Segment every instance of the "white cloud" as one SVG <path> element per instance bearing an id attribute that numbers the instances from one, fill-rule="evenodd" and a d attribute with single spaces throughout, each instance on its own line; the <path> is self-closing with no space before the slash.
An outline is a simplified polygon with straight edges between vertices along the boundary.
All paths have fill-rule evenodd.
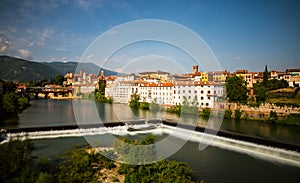
<path id="1" fill-rule="evenodd" d="M 0 53 L 3 53 L 7 51 L 11 43 L 11 42 L 8 41 L 4 38 L 0 37 Z"/>
<path id="2" fill-rule="evenodd" d="M 235 59 L 236 60 L 240 60 L 242 58 L 240 56 L 236 56 Z"/>
<path id="3" fill-rule="evenodd" d="M 19 49 L 18 52 L 20 57 L 23 58 L 29 58 L 31 55 L 30 51 L 28 50 L 23 49 Z"/>
<path id="4" fill-rule="evenodd" d="M 87 61 L 91 61 L 91 60 L 93 57 L 93 55 L 91 54 L 87 56 L 86 59 Z"/>

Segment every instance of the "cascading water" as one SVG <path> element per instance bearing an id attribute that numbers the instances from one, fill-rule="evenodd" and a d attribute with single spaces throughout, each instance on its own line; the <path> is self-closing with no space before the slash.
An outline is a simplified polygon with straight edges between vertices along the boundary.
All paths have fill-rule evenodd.
<path id="1" fill-rule="evenodd" d="M 35 140 L 36 139 L 42 139 L 59 138 L 70 137 L 91 136 L 109 134 L 121 136 L 131 135 L 132 136 L 140 134 L 146 134 L 151 133 L 155 135 L 168 134 L 177 138 L 184 139 L 189 138 L 188 141 L 200 142 L 201 138 L 205 136 L 209 136 L 209 134 L 205 134 L 200 132 L 192 131 L 193 135 L 191 136 L 191 131 L 184 129 L 161 124 L 156 129 L 128 132 L 128 127 L 124 126 L 108 127 L 95 128 L 83 129 L 61 130 L 43 131 L 32 132 L 12 133 L 7 133 L 7 139 L 1 142 L 0 144 L 7 143 L 10 139 L 14 139 L 18 138 L 23 140 L 27 138 Z M 216 147 L 250 155 L 250 156 L 263 159 L 268 161 L 300 167 L 300 153 L 283 149 L 271 147 L 266 146 L 253 143 L 216 136 L 210 145 Z"/>

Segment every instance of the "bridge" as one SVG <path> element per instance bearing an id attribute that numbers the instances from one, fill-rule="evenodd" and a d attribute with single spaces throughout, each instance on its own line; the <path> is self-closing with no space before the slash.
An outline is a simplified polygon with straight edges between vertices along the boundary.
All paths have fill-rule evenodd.
<path id="1" fill-rule="evenodd" d="M 26 87 L 26 90 L 24 90 L 21 92 L 28 94 L 35 94 L 35 98 L 39 98 L 38 97 L 39 94 L 43 94 L 45 95 L 44 98 L 48 98 L 49 94 L 52 93 L 54 94 L 54 96 L 62 95 L 63 97 L 68 96 L 71 94 L 72 96 L 73 88 L 65 87 Z"/>

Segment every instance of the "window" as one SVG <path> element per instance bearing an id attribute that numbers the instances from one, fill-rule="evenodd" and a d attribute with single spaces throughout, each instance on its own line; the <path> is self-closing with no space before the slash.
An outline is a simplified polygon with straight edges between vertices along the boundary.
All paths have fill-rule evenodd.
<path id="1" fill-rule="evenodd" d="M 187 98 L 191 99 L 191 96 L 190 96 Z"/>
<path id="2" fill-rule="evenodd" d="M 191 93 L 191 90 L 189 90 L 189 93 Z"/>
<path id="3" fill-rule="evenodd" d="M 199 99 L 203 100 L 203 97 L 202 97 Z"/>
<path id="4" fill-rule="evenodd" d="M 209 103 L 206 103 L 206 106 L 209 106 Z"/>
<path id="5" fill-rule="evenodd" d="M 195 95 L 197 92 L 197 90 L 194 90 Z"/>
<path id="6" fill-rule="evenodd" d="M 202 95 L 204 93 L 202 89 L 201 92 Z"/>
<path id="7" fill-rule="evenodd" d="M 208 93 L 209 94 L 212 92 L 209 90 Z"/>
<path id="8" fill-rule="evenodd" d="M 208 97 L 208 100 L 210 100 L 210 97 Z"/>
<path id="9" fill-rule="evenodd" d="M 183 90 L 183 93 L 185 93 L 185 90 Z"/>

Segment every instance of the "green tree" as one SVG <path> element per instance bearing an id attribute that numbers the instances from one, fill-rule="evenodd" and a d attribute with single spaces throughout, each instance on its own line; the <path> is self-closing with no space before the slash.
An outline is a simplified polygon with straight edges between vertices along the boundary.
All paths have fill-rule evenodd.
<path id="1" fill-rule="evenodd" d="M 227 97 L 228 97 L 230 101 L 235 102 L 242 102 L 247 100 L 247 92 L 246 83 L 241 77 L 235 76 L 231 76 L 233 77 L 227 77 L 226 80 L 226 89 Z"/>
<path id="2" fill-rule="evenodd" d="M 140 104 L 139 99 L 140 101 L 140 97 L 137 93 L 133 93 L 131 96 L 131 100 L 130 100 L 129 104 L 131 108 L 139 108 Z"/>
<path id="3" fill-rule="evenodd" d="M 36 173 L 34 169 L 34 161 L 35 157 L 31 154 L 34 149 L 35 149 L 32 142 L 30 140 L 26 140 L 22 141 L 18 139 L 19 140 L 14 140 L 0 146 L 0 182 L 34 182 L 36 179 Z"/>
<path id="4" fill-rule="evenodd" d="M 28 98 L 27 98 L 22 97 L 18 98 L 18 110 L 23 110 L 27 107 L 29 106 L 29 102 Z"/>
<path id="5" fill-rule="evenodd" d="M 241 119 L 241 118 L 243 111 L 242 111 L 238 109 L 236 109 L 234 115 L 236 120 L 237 118 L 237 120 Z"/>
<path id="6" fill-rule="evenodd" d="M 265 69 L 263 73 L 263 86 L 267 88 L 268 88 L 268 84 L 269 74 L 267 67 L 267 65 L 265 65 Z"/>
<path id="7" fill-rule="evenodd" d="M 15 93 L 11 92 L 10 93 L 4 94 L 2 98 L 2 104 L 3 108 L 6 113 L 16 113 L 18 109 L 18 97 Z"/>
<path id="8" fill-rule="evenodd" d="M 272 122 L 274 122 L 278 119 L 277 114 L 275 111 L 270 111 L 270 116 L 268 120 Z"/>
<path id="9" fill-rule="evenodd" d="M 144 164 L 149 163 L 155 160 L 156 158 L 156 154 L 153 146 L 150 145 L 155 142 L 156 138 L 152 135 L 150 134 L 146 136 L 146 138 L 141 141 L 134 140 L 130 140 L 126 138 L 120 138 L 120 140 L 115 141 L 113 145 L 114 149 L 118 155 L 118 159 L 121 161 L 125 162 L 127 164 Z"/>
<path id="10" fill-rule="evenodd" d="M 61 85 L 62 87 L 64 80 L 65 82 L 65 80 L 64 76 L 60 75 L 56 75 L 55 79 L 51 81 L 54 82 L 51 84 Z"/>
<path id="11" fill-rule="evenodd" d="M 142 182 L 146 183 L 155 182 L 161 183 L 168 182 L 183 182 L 187 183 L 192 182 L 190 176 L 191 170 L 187 163 L 178 162 L 171 160 L 165 160 L 154 163 L 145 165 L 139 165 L 121 164 L 121 165 L 118 171 L 119 174 L 125 174 L 125 183 L 135 183 Z M 121 155 L 125 153 L 130 158 L 135 162 L 139 159 L 139 161 L 147 163 L 146 159 L 153 160 L 153 155 L 155 154 L 154 149 L 148 146 L 144 148 L 135 146 L 128 146 L 128 144 L 135 145 L 149 145 L 155 143 L 155 137 L 151 135 L 147 135 L 145 139 L 140 142 L 135 140 L 131 140 L 123 138 L 121 140 L 122 143 L 117 142 L 114 147 L 117 151 L 117 154 Z"/>
<path id="12" fill-rule="evenodd" d="M 256 96 L 256 102 L 262 102 L 266 101 L 267 95 L 267 91 L 266 87 L 261 84 L 262 83 L 256 83 L 258 84 L 254 85 L 253 90 L 254 88 L 254 92 Z"/>
<path id="13" fill-rule="evenodd" d="M 89 182 L 94 181 L 96 180 L 94 175 L 97 170 L 98 169 L 93 168 L 92 164 L 95 160 L 95 157 L 92 155 L 87 153 L 84 149 L 76 147 L 73 150 L 66 153 L 62 156 L 62 162 L 57 168 L 57 172 L 56 176 L 58 182 Z"/>

